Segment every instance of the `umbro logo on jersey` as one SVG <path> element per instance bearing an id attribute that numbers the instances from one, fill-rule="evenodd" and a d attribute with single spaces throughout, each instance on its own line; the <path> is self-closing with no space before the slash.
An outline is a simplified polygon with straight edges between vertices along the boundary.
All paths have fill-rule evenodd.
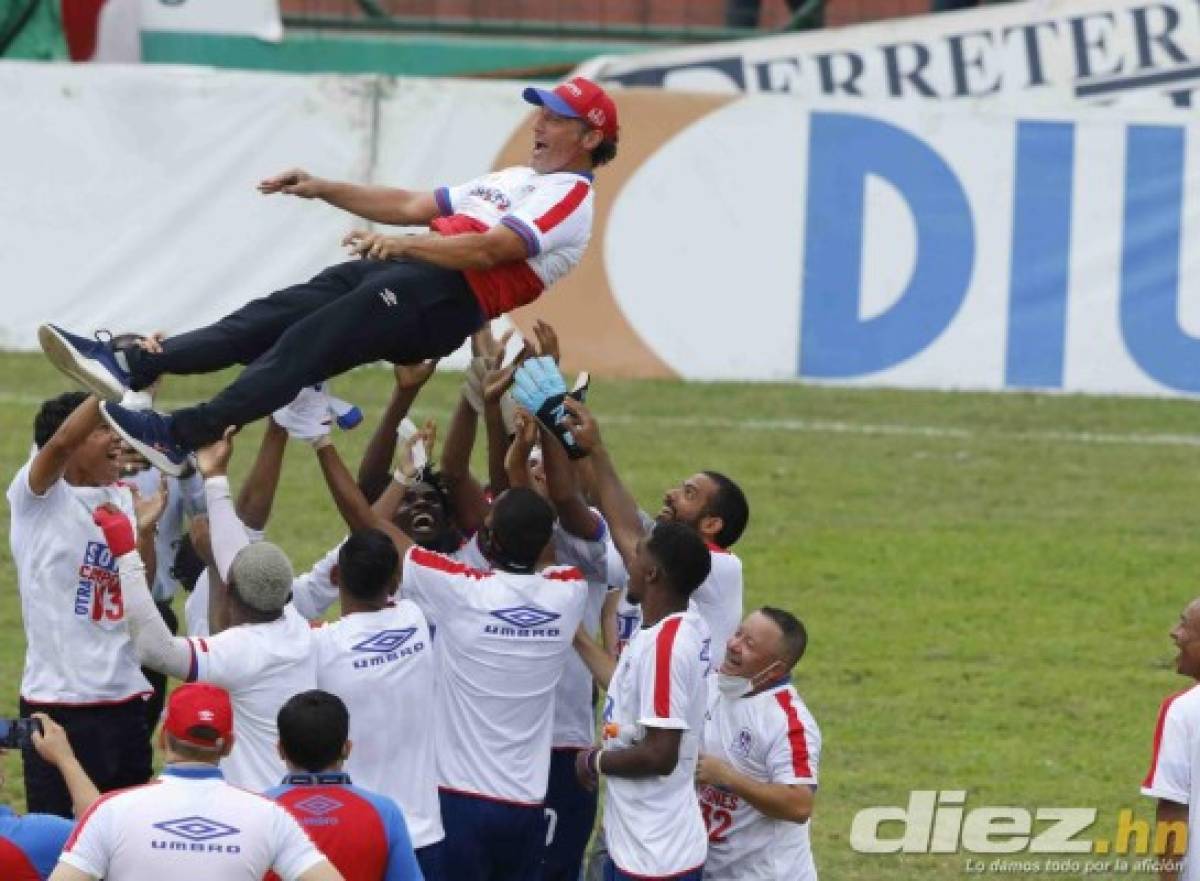
<path id="1" fill-rule="evenodd" d="M 389 289 L 385 288 L 380 291 L 380 296 L 386 306 L 396 306 L 398 302 L 397 295 Z"/>
<path id="2" fill-rule="evenodd" d="M 231 826 L 199 816 L 190 817 L 156 823 L 154 827 L 191 841 L 205 841 L 220 837 L 236 834 L 241 830 Z"/>
<path id="3" fill-rule="evenodd" d="M 394 652 L 410 639 L 416 633 L 415 628 L 404 628 L 402 629 L 389 629 L 381 631 L 351 647 L 356 651 L 373 652 Z"/>
<path id="4" fill-rule="evenodd" d="M 409 644 L 417 629 L 416 628 L 386 629 L 374 634 L 351 647 L 354 651 L 367 653 L 367 656 L 356 659 L 352 663 L 355 669 L 364 669 L 390 663 L 400 658 L 414 655 L 424 650 L 425 642 L 419 641 Z"/>
<path id="5" fill-rule="evenodd" d="M 492 611 L 491 615 L 509 626 L 504 627 L 493 624 L 485 625 L 485 633 L 502 636 L 523 638 L 546 637 L 558 637 L 562 631 L 556 627 L 546 626 L 562 617 L 558 614 L 532 606 L 521 606 L 512 608 Z"/>
<path id="6" fill-rule="evenodd" d="M 229 825 L 198 816 L 192 816 L 153 824 L 154 828 L 164 831 L 175 837 L 170 839 L 152 839 L 150 843 L 152 848 L 179 852 L 212 854 L 216 853 L 232 855 L 241 853 L 241 847 L 237 844 L 218 842 L 214 840 L 237 834 L 241 831 Z"/>
<path id="7" fill-rule="evenodd" d="M 323 816 L 341 808 L 343 803 L 331 797 L 324 795 L 315 795 L 295 803 L 294 807 L 305 813 L 317 816 Z"/>

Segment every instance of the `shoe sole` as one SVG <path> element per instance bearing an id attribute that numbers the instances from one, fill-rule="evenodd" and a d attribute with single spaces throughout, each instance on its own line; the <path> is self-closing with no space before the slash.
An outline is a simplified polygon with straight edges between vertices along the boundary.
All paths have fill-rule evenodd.
<path id="1" fill-rule="evenodd" d="M 106 406 L 102 403 L 99 409 L 105 421 L 120 438 L 129 445 L 163 473 L 175 477 L 181 476 L 185 463 L 174 463 L 161 452 L 153 447 L 128 434 L 112 417 L 108 412 Z"/>
<path id="2" fill-rule="evenodd" d="M 119 402 L 126 390 L 107 370 L 94 364 L 91 359 L 84 358 L 62 335 L 49 325 L 42 325 L 38 330 L 38 338 L 41 348 L 52 364 L 65 374 L 104 400 Z"/>

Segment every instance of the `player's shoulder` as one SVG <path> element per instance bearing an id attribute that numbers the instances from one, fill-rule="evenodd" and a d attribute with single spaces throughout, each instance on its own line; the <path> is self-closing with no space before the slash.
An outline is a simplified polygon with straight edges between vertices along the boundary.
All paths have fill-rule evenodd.
<path id="1" fill-rule="evenodd" d="M 459 577 L 478 580 L 490 577 L 491 571 L 474 567 L 453 557 L 414 545 L 407 553 L 406 566 L 415 566 L 422 570 L 447 576 Z"/>
<path id="2" fill-rule="evenodd" d="M 1164 698 L 1160 705 L 1160 717 L 1169 717 L 1182 719 L 1193 725 L 1200 723 L 1200 682 L 1189 687 L 1171 694 Z"/>
<path id="3" fill-rule="evenodd" d="M 788 728 L 800 727 L 819 736 L 819 726 L 811 711 L 792 683 L 788 683 L 779 687 L 765 691 L 761 697 L 765 698 L 760 705 L 768 716 Z"/>
<path id="4" fill-rule="evenodd" d="M 739 578 L 742 570 L 742 562 L 740 558 L 732 549 L 722 547 L 712 542 L 706 542 L 707 546 L 710 552 L 712 569 L 713 576 L 738 574 Z"/>
<path id="5" fill-rule="evenodd" d="M 581 585 L 586 584 L 586 579 L 582 571 L 575 566 L 563 564 L 553 564 L 538 571 L 541 576 L 545 580 L 557 583 L 577 583 Z"/>

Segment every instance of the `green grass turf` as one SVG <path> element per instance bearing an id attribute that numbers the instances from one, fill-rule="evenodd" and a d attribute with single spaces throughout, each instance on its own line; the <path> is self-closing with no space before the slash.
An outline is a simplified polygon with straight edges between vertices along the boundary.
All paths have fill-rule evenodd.
<path id="1" fill-rule="evenodd" d="M 752 524 L 737 550 L 745 563 L 748 604 L 776 603 L 800 614 L 812 638 L 796 682 L 824 731 L 824 750 L 813 831 L 816 860 L 825 879 L 962 878 L 966 856 L 862 856 L 850 850 L 849 830 L 856 811 L 872 805 L 904 805 L 911 789 L 968 790 L 967 808 L 989 805 L 1096 807 L 1101 813 L 1091 837 L 1111 835 L 1119 809 L 1150 818 L 1153 806 L 1139 795 L 1159 700 L 1188 683 L 1174 674 L 1167 631 L 1197 589 L 1195 519 L 1198 416 L 1194 404 L 1176 401 L 851 390 L 799 386 L 600 381 L 591 399 L 622 473 L 644 506 L 655 511 L 664 488 L 697 469 L 716 468 L 737 477 L 751 498 Z M 309 450 L 291 449 L 270 531 L 301 568 L 313 562 L 342 532 Z M 67 386 L 39 355 L 0 354 L 0 470 L 8 481 L 27 455 L 35 403 Z M 24 643 L 8 545 L 0 549 L 0 712 L 14 711 Z M 339 380 L 334 389 L 376 419 L 390 389 L 391 371 L 367 368 Z M 415 416 L 447 417 L 459 378 L 439 374 L 418 401 Z M 171 379 L 169 401 L 190 401 L 217 387 L 222 377 Z M 234 481 L 250 461 L 260 430 L 252 426 L 238 437 Z M 368 435 L 363 428 L 337 440 L 348 460 L 355 464 Z M 7 795 L 19 805 L 19 766 L 9 755 Z M 1074 873 L 1024 873 L 1024 877 L 1075 877 Z"/>

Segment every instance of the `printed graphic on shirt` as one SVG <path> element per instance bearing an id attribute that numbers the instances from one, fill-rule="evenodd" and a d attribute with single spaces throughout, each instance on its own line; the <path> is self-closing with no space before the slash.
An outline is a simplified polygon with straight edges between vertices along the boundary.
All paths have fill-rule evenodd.
<path id="1" fill-rule="evenodd" d="M 74 600 L 74 612 L 76 616 L 84 617 L 101 626 L 114 626 L 124 618 L 124 609 L 119 576 L 115 560 L 107 546 L 101 542 L 87 541 L 79 571 Z"/>

